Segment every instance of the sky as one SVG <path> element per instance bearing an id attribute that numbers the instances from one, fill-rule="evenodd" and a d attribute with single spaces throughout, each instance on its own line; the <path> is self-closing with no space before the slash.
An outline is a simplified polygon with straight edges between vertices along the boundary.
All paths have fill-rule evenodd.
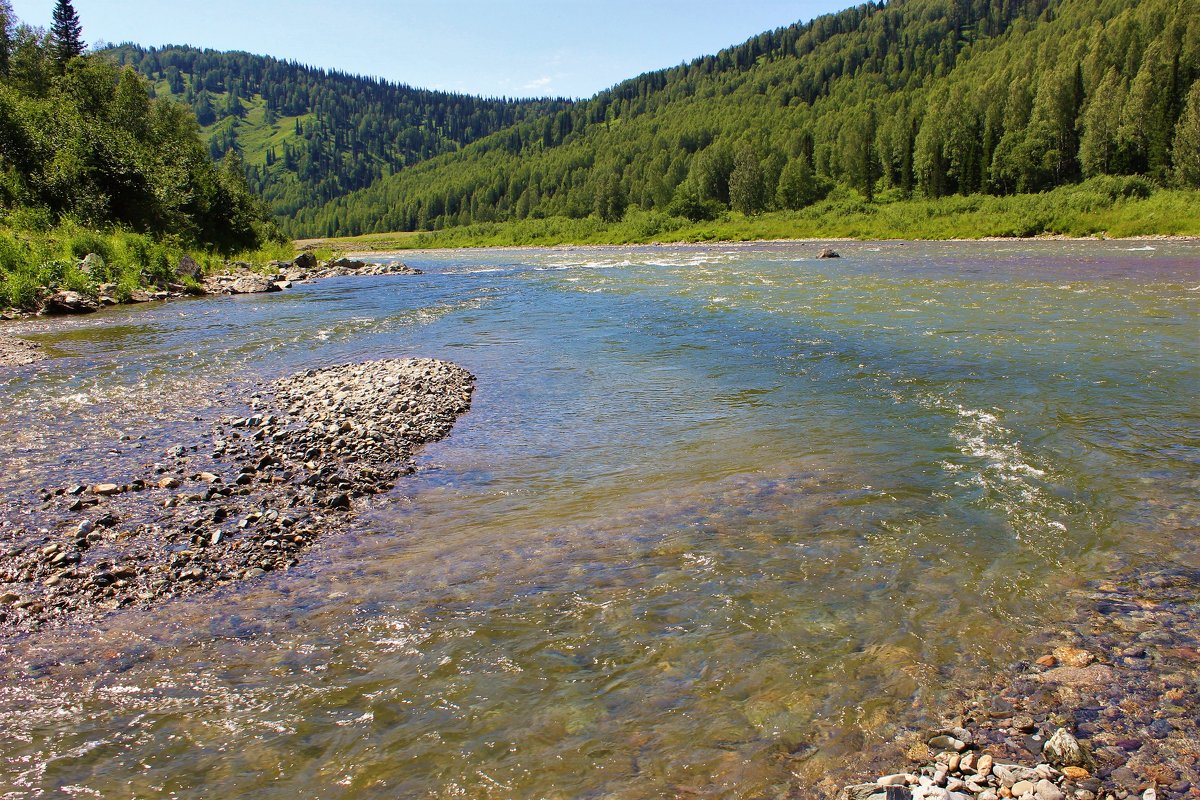
<path id="1" fill-rule="evenodd" d="M 458 0 L 340 0 L 208 0 L 204 2 L 172 2 L 168 0 L 73 0 L 88 44 L 132 42 L 143 45 L 186 44 L 223 50 L 242 50 L 420 87 L 491 96 L 554 96 L 587 97 L 622 80 L 711 53 L 766 31 L 852 5 L 851 0 Z M 15 12 L 23 22 L 48 27 L 55 0 L 11 0 Z"/>

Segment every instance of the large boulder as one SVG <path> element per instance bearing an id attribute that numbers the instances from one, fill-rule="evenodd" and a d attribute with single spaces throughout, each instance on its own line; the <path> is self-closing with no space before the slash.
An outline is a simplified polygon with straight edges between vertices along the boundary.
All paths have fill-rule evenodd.
<path id="1" fill-rule="evenodd" d="M 330 262 L 329 266 L 331 267 L 357 271 L 367 267 L 366 261 L 351 259 L 344 257 Z"/>
<path id="2" fill-rule="evenodd" d="M 265 276 L 256 274 L 248 274 L 240 277 L 227 287 L 230 294 L 248 294 L 280 291 L 281 287 Z"/>
<path id="3" fill-rule="evenodd" d="M 45 309 L 48 313 L 59 314 L 69 314 L 90 313 L 96 311 L 100 305 L 93 299 L 77 292 L 66 290 L 59 290 L 49 297 L 46 302 Z"/>
<path id="4" fill-rule="evenodd" d="M 835 259 L 841 257 L 837 251 L 831 248 L 824 248 L 817 257 L 820 259 Z"/>
<path id="5" fill-rule="evenodd" d="M 104 271 L 106 265 L 103 257 L 96 253 L 89 253 L 78 264 L 80 271 L 90 276 L 100 276 Z"/>
<path id="6" fill-rule="evenodd" d="M 198 279 L 201 273 L 201 267 L 195 259 L 188 255 L 184 255 L 181 259 L 176 269 L 176 273 L 180 278 Z"/>
<path id="7" fill-rule="evenodd" d="M 310 252 L 302 252 L 294 259 L 293 266 L 298 270 L 310 270 L 315 269 L 318 265 L 318 261 L 315 255 Z"/>

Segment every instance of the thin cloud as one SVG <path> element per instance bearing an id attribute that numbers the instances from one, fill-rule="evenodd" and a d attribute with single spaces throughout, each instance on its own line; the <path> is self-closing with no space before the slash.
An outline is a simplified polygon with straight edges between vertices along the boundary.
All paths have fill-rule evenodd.
<path id="1" fill-rule="evenodd" d="M 552 83 L 552 78 L 548 76 L 546 76 L 533 80 L 521 87 L 523 91 L 544 91 L 548 89 Z"/>

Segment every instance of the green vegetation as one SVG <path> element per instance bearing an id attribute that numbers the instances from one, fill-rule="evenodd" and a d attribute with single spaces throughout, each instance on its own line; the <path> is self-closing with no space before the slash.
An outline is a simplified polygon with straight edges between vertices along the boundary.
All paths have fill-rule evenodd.
<path id="1" fill-rule="evenodd" d="M 143 48 L 127 44 L 105 53 L 120 65 L 131 65 L 152 82 L 159 96 L 175 98 L 191 107 L 202 126 L 211 157 L 219 160 L 232 150 L 244 161 L 250 187 L 268 202 L 284 230 L 297 236 L 306 230 L 297 220 L 309 218 L 327 201 L 373 184 L 377 180 L 430 157 L 458 150 L 461 146 L 522 121 L 569 107 L 568 101 L 490 99 L 419 89 L 238 52 L 224 53 L 187 47 Z"/>
<path id="2" fill-rule="evenodd" d="M 608 231 L 677 225 L 671 219 L 688 218 L 695 233 L 732 224 L 701 225 L 734 211 L 749 218 L 774 212 L 770 219 L 820 220 L 833 227 L 810 232 L 823 236 L 855 227 L 838 212 L 824 212 L 823 198 L 856 196 L 848 220 L 871 219 L 870 235 L 1033 233 L 1060 228 L 1087 232 L 1101 216 L 1052 207 L 1055 189 L 1106 176 L 1141 176 L 1147 191 L 1200 187 L 1200 0 L 898 0 L 864 5 L 766 34 L 713 56 L 629 80 L 584 102 L 525 120 L 462 148 L 400 171 L 314 211 L 299 209 L 292 228 L 328 236 L 377 232 L 467 230 L 430 237 L 429 241 L 488 238 L 486 224 L 525 221 L 507 231 L 576 230 L 584 241 Z M 911 198 L 908 215 L 945 208 L 966 227 L 935 220 L 893 219 Z M 953 211 L 960 206 L 978 207 L 978 225 Z M 745 220 L 737 229 L 758 229 L 759 224 Z M 1174 208 L 1176 194 L 1158 201 Z"/>
<path id="3" fill-rule="evenodd" d="M 596 217 L 573 219 L 564 217 L 475 224 L 422 233 L 369 234 L 355 237 L 308 241 L 307 246 L 319 245 L 341 251 L 379 251 L 411 249 L 498 246 L 548 246 L 564 244 L 627 244 L 636 243 L 850 238 L 875 240 L 1022 237 L 1050 234 L 1074 237 L 1172 235 L 1200 236 L 1200 190 L 1160 190 L 1151 194 L 1149 182 L 1142 178 L 1102 177 L 1036 195 L 996 196 L 978 195 L 906 200 L 883 197 L 870 202 L 851 190 L 838 190 L 825 199 L 798 211 L 777 211 L 748 215 L 729 211 L 714 220 L 697 222 L 660 212 L 632 209 L 619 222 L 606 222 Z"/>
<path id="4" fill-rule="evenodd" d="M 192 112 L 178 103 L 152 99 L 149 85 L 131 69 L 120 70 L 104 57 L 78 55 L 84 47 L 78 19 L 68 0 L 58 2 L 52 34 L 18 23 L 7 0 L 0 0 L 0 304 L 33 309 L 50 289 L 63 288 L 95 295 L 103 283 L 120 300 L 140 287 L 180 282 L 174 272 L 184 252 L 190 250 L 200 263 L 211 263 L 220 256 L 257 248 L 281 238 L 262 203 L 249 192 L 241 164 L 232 158 L 220 168 L 211 161 Z M 98 254 L 85 272 L 77 264 L 88 253 Z"/>

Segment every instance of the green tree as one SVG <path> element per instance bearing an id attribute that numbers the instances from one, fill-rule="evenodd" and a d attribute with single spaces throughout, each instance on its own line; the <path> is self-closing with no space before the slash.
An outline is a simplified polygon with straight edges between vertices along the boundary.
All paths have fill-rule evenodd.
<path id="1" fill-rule="evenodd" d="M 821 199 L 826 194 L 826 188 L 814 172 L 807 158 L 801 155 L 788 161 L 780 176 L 776 194 L 776 202 L 782 209 L 797 210 L 804 208 Z"/>
<path id="2" fill-rule="evenodd" d="M 0 0 L 0 78 L 5 78 L 9 74 L 11 50 L 16 26 L 16 18 L 12 9 L 10 0 Z"/>
<path id="3" fill-rule="evenodd" d="M 1083 173 L 1089 177 L 1102 174 L 1113 174 L 1119 172 L 1119 140 L 1122 110 L 1125 103 L 1126 93 L 1125 83 L 1114 67 L 1110 67 L 1094 91 L 1080 122 L 1082 133 L 1080 140 L 1079 157 Z"/>
<path id="4" fill-rule="evenodd" d="M 739 148 L 734 160 L 734 167 L 729 177 L 729 194 L 732 208 L 746 215 L 755 215 L 766 210 L 769 200 L 764 178 L 764 174 L 758 149 L 753 144 L 745 144 Z"/>
<path id="5" fill-rule="evenodd" d="M 71 60 L 82 55 L 85 51 L 86 45 L 82 38 L 82 27 L 77 13 L 70 0 L 57 0 L 53 13 L 53 22 L 51 30 L 51 36 L 57 61 L 61 70 Z"/>
<path id="6" fill-rule="evenodd" d="M 846 175 L 852 187 L 859 191 L 868 201 L 873 200 L 875 182 L 880 176 L 879 158 L 876 149 L 877 123 L 875 108 L 871 107 L 850 121 L 843 136 L 844 149 L 842 162 L 845 166 Z"/>
<path id="7" fill-rule="evenodd" d="M 713 144 L 697 155 L 692 164 L 691 178 L 702 200 L 713 200 L 726 206 L 730 204 L 729 179 L 735 167 L 733 153 L 726 144 Z"/>
<path id="8" fill-rule="evenodd" d="M 1173 146 L 1173 169 L 1176 182 L 1185 187 L 1200 188 L 1200 79 L 1192 85 L 1187 97 L 1186 109 L 1176 125 Z"/>

